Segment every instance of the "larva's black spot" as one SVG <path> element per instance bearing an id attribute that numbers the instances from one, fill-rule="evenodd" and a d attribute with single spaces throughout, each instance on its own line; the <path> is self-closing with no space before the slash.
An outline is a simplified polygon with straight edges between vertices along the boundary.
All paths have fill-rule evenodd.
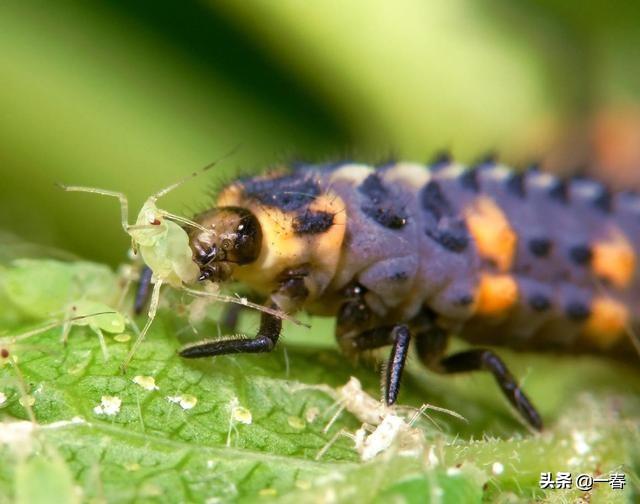
<path id="1" fill-rule="evenodd" d="M 400 229 L 406 225 L 407 219 L 406 214 L 399 214 L 388 208 L 368 206 L 363 206 L 362 210 L 365 214 L 373 219 L 380 224 L 390 229 Z"/>
<path id="2" fill-rule="evenodd" d="M 496 151 L 490 151 L 485 153 L 485 154 L 481 156 L 475 166 L 482 167 L 491 167 L 497 164 L 499 157 Z"/>
<path id="3" fill-rule="evenodd" d="M 549 197 L 554 200 L 563 204 L 568 203 L 568 187 L 566 181 L 557 179 L 559 180 L 555 180 L 549 189 L 548 192 Z"/>
<path id="4" fill-rule="evenodd" d="M 531 295 L 528 301 L 530 306 L 534 311 L 541 312 L 548 310 L 551 306 L 551 302 L 545 295 L 538 293 Z"/>
<path id="5" fill-rule="evenodd" d="M 477 167 L 473 167 L 466 170 L 459 176 L 459 180 L 460 184 L 463 188 L 471 190 L 471 191 L 478 192 L 480 189 L 478 178 Z"/>
<path id="6" fill-rule="evenodd" d="M 392 280 L 397 281 L 405 281 L 409 279 L 409 274 L 405 271 L 398 271 L 394 273 L 393 273 L 391 277 Z"/>
<path id="7" fill-rule="evenodd" d="M 594 207 L 605 213 L 610 213 L 612 206 L 612 197 L 610 192 L 605 187 L 601 187 L 597 196 L 593 199 L 593 203 Z"/>
<path id="8" fill-rule="evenodd" d="M 587 319 L 591 315 L 591 311 L 588 305 L 582 302 L 578 301 L 573 301 L 566 306 L 566 314 L 568 318 L 574 321 L 583 321 Z"/>
<path id="9" fill-rule="evenodd" d="M 591 261 L 593 254 L 592 249 L 587 245 L 577 245 L 569 248 L 569 256 L 574 263 L 582 266 L 587 264 Z"/>
<path id="10" fill-rule="evenodd" d="M 547 257 L 551 251 L 552 247 L 552 243 L 549 239 L 543 238 L 532 238 L 528 243 L 528 249 L 534 256 L 542 258 L 543 257 Z"/>
<path id="11" fill-rule="evenodd" d="M 468 306 L 472 304 L 474 300 L 474 299 L 473 295 L 469 294 L 465 294 L 460 296 L 454 300 L 454 304 L 458 306 Z"/>
<path id="12" fill-rule="evenodd" d="M 429 164 L 429 168 L 437 170 L 438 169 L 451 164 L 452 160 L 452 156 L 450 152 L 446 151 L 440 151 L 435 155 Z"/>
<path id="13" fill-rule="evenodd" d="M 244 192 L 247 197 L 254 199 L 265 205 L 272 206 L 287 211 L 297 210 L 313 201 L 321 192 L 317 181 L 310 177 L 298 174 L 294 174 L 275 178 L 250 178 L 241 181 Z"/>
<path id="14" fill-rule="evenodd" d="M 381 179 L 377 174 L 373 173 L 366 178 L 359 187 L 358 191 L 368 198 L 369 202 L 361 206 L 361 210 L 367 215 L 383 226 L 392 229 L 399 229 L 405 226 L 408 217 L 405 210 L 399 206 L 394 197 L 384 185 Z"/>
<path id="15" fill-rule="evenodd" d="M 445 228 L 426 229 L 425 234 L 447 250 L 457 253 L 461 253 L 467 249 L 470 240 L 469 235 L 464 222 L 460 221 L 454 221 Z"/>
<path id="16" fill-rule="evenodd" d="M 443 216 L 452 214 L 452 208 L 450 203 L 445 196 L 440 186 L 437 182 L 432 180 L 427 183 L 423 188 L 420 195 L 422 208 L 433 215 L 438 220 Z"/>
<path id="17" fill-rule="evenodd" d="M 378 204 L 383 202 L 388 197 L 389 193 L 388 189 L 383 184 L 381 178 L 377 174 L 373 173 L 366 178 L 358 188 L 358 190 L 374 203 Z"/>
<path id="18" fill-rule="evenodd" d="M 510 174 L 506 181 L 506 187 L 509 192 L 514 195 L 520 198 L 524 198 L 526 195 L 524 183 L 524 178 L 522 173 L 515 172 Z"/>
<path id="19" fill-rule="evenodd" d="M 293 229 L 295 233 L 300 235 L 305 234 L 317 234 L 322 233 L 329 229 L 333 224 L 335 214 L 323 211 L 318 211 L 314 212 L 308 211 L 296 216 L 293 222 Z"/>
<path id="20" fill-rule="evenodd" d="M 535 173 L 540 172 L 540 165 L 538 162 L 534 162 L 534 163 L 529 164 L 526 169 L 527 172 L 530 173 Z"/>

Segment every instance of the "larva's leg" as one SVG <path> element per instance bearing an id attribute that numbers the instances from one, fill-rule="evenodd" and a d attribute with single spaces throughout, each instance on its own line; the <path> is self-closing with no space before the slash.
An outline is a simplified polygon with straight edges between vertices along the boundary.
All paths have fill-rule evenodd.
<path id="1" fill-rule="evenodd" d="M 411 339 L 410 332 L 407 326 L 403 324 L 391 326 L 384 326 L 362 332 L 356 336 L 348 339 L 352 352 L 359 352 L 378 348 L 389 345 L 392 346 L 386 369 L 385 384 L 385 403 L 390 406 L 396 402 L 398 395 L 402 376 Z M 343 341 L 340 346 L 345 346 Z"/>
<path id="2" fill-rule="evenodd" d="M 474 349 L 456 353 L 441 360 L 434 369 L 444 373 L 454 373 L 481 370 L 490 371 L 493 375 L 508 400 L 531 426 L 537 430 L 542 430 L 543 425 L 540 415 L 521 389 L 516 380 L 504 363 L 493 351 L 485 349 Z"/>
<path id="3" fill-rule="evenodd" d="M 336 337 L 341 348 L 346 355 L 353 355 L 363 351 L 379 348 L 383 346 L 392 345 L 385 378 L 385 401 L 388 406 L 396 402 L 411 337 L 408 327 L 402 324 L 391 326 L 381 326 L 366 330 L 362 329 L 376 323 L 375 319 L 364 299 L 365 289 L 358 285 L 353 285 L 347 293 L 348 299 L 341 307 L 338 314 L 336 330 Z"/>
<path id="4" fill-rule="evenodd" d="M 205 342 L 189 346 L 180 351 L 181 356 L 187 358 L 197 358 L 238 353 L 260 353 L 273 351 L 277 342 L 282 328 L 282 320 L 278 316 L 262 311 L 260 326 L 256 336 L 252 339 L 240 338 L 217 340 Z M 284 275 L 281 280 L 279 289 L 272 294 L 272 299 L 278 299 L 278 303 L 271 301 L 268 306 L 273 309 L 280 310 L 283 305 L 291 309 L 300 304 L 308 293 L 305 284 L 305 277 L 301 275 L 290 276 Z"/>
<path id="5" fill-rule="evenodd" d="M 187 358 L 198 358 L 237 353 L 258 353 L 269 352 L 273 350 L 277 342 L 281 331 L 282 323 L 281 319 L 274 315 L 262 312 L 260 326 L 256 337 L 252 339 L 244 338 L 228 339 L 206 342 L 186 347 L 180 351 L 180 356 Z M 277 305 L 273 304 L 270 307 L 277 309 Z"/>
<path id="6" fill-rule="evenodd" d="M 140 272 L 140 277 L 136 291 L 134 302 L 134 313 L 137 315 L 141 314 L 148 302 L 151 291 L 150 287 L 153 273 L 149 267 L 145 265 Z"/>

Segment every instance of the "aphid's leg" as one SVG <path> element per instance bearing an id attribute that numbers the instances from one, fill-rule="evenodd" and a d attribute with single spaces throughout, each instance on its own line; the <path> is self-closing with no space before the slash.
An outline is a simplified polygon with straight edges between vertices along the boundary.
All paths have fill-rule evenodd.
<path id="1" fill-rule="evenodd" d="M 146 264 L 142 269 L 134 300 L 134 313 L 138 315 L 142 313 L 149 299 L 151 282 L 153 272 Z"/>
<path id="2" fill-rule="evenodd" d="M 62 325 L 61 336 L 61 342 L 62 342 L 64 346 L 66 346 L 68 341 L 68 337 L 71 329 L 72 324 L 70 320 L 66 319 L 63 323 Z"/>
<path id="3" fill-rule="evenodd" d="M 109 354 L 104 335 L 100 328 L 98 327 L 94 327 L 90 326 L 92 330 L 98 337 L 100 343 L 101 349 L 103 356 L 103 358 L 105 362 L 109 360 Z"/>
<path id="4" fill-rule="evenodd" d="M 542 421 L 540 415 L 521 389 L 517 382 L 504 363 L 494 352 L 484 349 L 476 349 L 459 352 L 445 358 L 441 357 L 447 346 L 448 335 L 441 329 L 435 325 L 417 334 L 416 345 L 420 358 L 426 366 L 434 371 L 447 374 L 480 370 L 486 370 L 491 372 L 508 400 L 531 426 L 538 430 L 542 430 Z"/>
<path id="5" fill-rule="evenodd" d="M 97 194 L 116 198 L 119 200 L 121 209 L 121 224 L 125 232 L 129 232 L 128 213 L 128 199 L 123 193 L 89 187 L 77 186 L 70 186 L 59 184 L 62 189 L 69 192 L 84 192 Z"/>
<path id="6" fill-rule="evenodd" d="M 129 353 L 122 364 L 122 370 L 124 372 L 140 344 L 141 344 L 156 315 L 157 310 L 159 303 L 161 288 L 163 284 L 162 280 L 157 279 L 152 292 L 147 321 L 143 329 L 138 335 Z"/>
<path id="7" fill-rule="evenodd" d="M 521 389 L 516 380 L 504 363 L 493 351 L 486 349 L 474 349 L 454 354 L 441 360 L 439 366 L 444 373 L 454 373 L 478 370 L 486 370 L 491 372 L 508 400 L 531 426 L 537 430 L 542 430 L 543 425 L 540 415 Z"/>

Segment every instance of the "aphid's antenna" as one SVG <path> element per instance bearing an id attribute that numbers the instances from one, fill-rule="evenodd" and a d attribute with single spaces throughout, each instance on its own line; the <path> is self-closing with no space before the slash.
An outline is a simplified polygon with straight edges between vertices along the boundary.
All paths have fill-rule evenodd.
<path id="1" fill-rule="evenodd" d="M 241 145 L 242 144 L 238 144 L 221 157 L 206 165 L 202 168 L 190 174 L 178 181 L 160 190 L 148 198 L 148 201 L 155 201 L 166 194 L 182 185 L 191 179 L 196 177 L 212 168 L 222 161 L 228 158 L 237 152 Z"/>
<path id="2" fill-rule="evenodd" d="M 421 407 L 417 409 L 408 421 L 408 425 L 413 427 L 420 417 L 423 416 L 435 425 L 438 430 L 441 430 L 440 426 L 437 423 L 431 416 L 426 413 L 429 410 L 440 412 L 448 415 L 463 421 L 468 424 L 468 420 L 460 414 L 452 410 L 437 406 L 433 405 L 427 403 L 422 405 Z"/>
<path id="3" fill-rule="evenodd" d="M 264 312 L 284 320 L 290 321 L 296 325 L 309 328 L 311 326 L 288 315 L 282 311 L 274 309 L 254 303 L 245 298 L 241 298 L 193 289 L 183 286 L 182 289 L 189 294 L 200 297 L 210 297 L 216 300 L 227 303 L 233 303 L 253 308 L 259 311 Z"/>
<path id="4" fill-rule="evenodd" d="M 31 423 L 36 424 L 36 418 L 30 403 L 30 397 L 28 393 L 26 382 L 22 373 L 17 363 L 17 359 L 4 348 L 2 350 L 3 355 L 2 356 L 12 367 L 16 376 L 16 382 L 18 390 L 20 394 L 20 403 L 26 411 Z"/>
<path id="5" fill-rule="evenodd" d="M 100 312 L 79 316 L 70 317 L 63 320 L 48 323 L 34 329 L 12 336 L 0 338 L 0 343 L 13 343 L 24 340 L 30 337 L 47 331 L 47 330 L 65 325 L 74 321 L 86 319 L 100 315 L 117 313 L 114 311 L 103 311 L 105 312 Z"/>
<path id="6" fill-rule="evenodd" d="M 121 224 L 124 231 L 128 233 L 133 227 L 129 225 L 128 206 L 128 200 L 125 193 L 84 186 L 71 186 L 60 183 L 55 183 L 63 190 L 69 192 L 83 192 L 97 194 L 116 198 L 119 200 L 121 209 Z M 226 154 L 197 171 L 191 174 L 177 182 L 157 192 L 146 200 L 153 203 L 159 198 L 176 188 L 182 185 L 189 180 L 212 168 L 223 160 L 234 154 L 239 148 L 241 144 L 238 144 Z M 167 213 L 166 217 L 170 217 L 178 219 L 181 217 L 171 215 Z M 189 220 L 189 224 L 196 225 Z"/>
<path id="7" fill-rule="evenodd" d="M 315 458 L 316 461 L 320 460 L 327 452 L 337 441 L 340 436 L 348 437 L 354 440 L 354 436 L 349 433 L 343 429 L 341 429 L 328 441 L 316 455 Z"/>
<path id="8" fill-rule="evenodd" d="M 210 233 L 213 231 L 210 229 L 208 229 L 201 225 L 196 222 L 184 217 L 168 212 L 164 210 L 158 209 L 158 213 L 159 213 L 164 217 L 170 220 L 178 222 L 183 224 L 200 230 L 206 232 Z"/>

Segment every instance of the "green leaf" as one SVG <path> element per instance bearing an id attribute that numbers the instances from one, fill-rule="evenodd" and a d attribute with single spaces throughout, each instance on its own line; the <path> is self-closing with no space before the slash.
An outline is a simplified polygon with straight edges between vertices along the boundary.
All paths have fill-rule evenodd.
<path id="1" fill-rule="evenodd" d="M 634 498 L 631 475 L 637 464 L 640 379 L 634 369 L 595 358 L 517 355 L 506 352 L 505 358 L 519 376 L 525 376 L 525 388 L 540 407 L 548 427 L 542 435 L 528 434 L 509 410 L 490 377 L 475 374 L 467 377 L 441 377 L 426 373 L 413 361 L 399 402 L 417 407 L 425 402 L 454 410 L 468 418 L 469 424 L 434 410 L 416 425 L 425 440 L 408 451 L 395 444 L 368 463 L 361 462 L 351 440 L 336 434 L 341 430 L 354 433 L 361 423 L 348 412 L 342 412 L 326 434 L 323 430 L 336 411 L 335 394 L 327 393 L 357 375 L 370 395 L 379 396 L 379 375 L 367 366 L 353 366 L 325 343 L 329 325 L 312 320 L 313 330 L 286 326 L 284 342 L 270 355 L 240 355 L 193 361 L 179 359 L 176 349 L 190 340 L 218 335 L 215 319 L 200 325 L 196 336 L 182 313 L 189 308 L 181 295 L 165 295 L 163 308 L 125 374 L 119 368 L 133 341 L 121 335 L 106 335 L 110 358 L 105 362 L 96 335 L 86 327 L 74 327 L 66 347 L 59 342 L 60 328 L 55 327 L 18 342 L 5 338 L 1 345 L 12 353 L 0 370 L 0 501 L 39 502 L 54 495 L 56 502 L 100 500 L 123 502 L 333 501 L 340 502 L 477 502 L 494 499 L 506 491 L 515 499 L 576 499 L 581 491 L 539 490 L 540 472 L 627 472 L 627 489 L 615 492 L 602 483 L 593 493 L 602 499 L 623 501 Z M 33 310 L 24 310 L 25 292 L 6 279 L 48 277 L 48 267 L 61 286 L 79 286 L 77 271 L 87 271 L 87 263 L 18 262 L 2 272 L 5 302 L 1 309 L 23 314 L 7 332 L 11 335 L 34 327 Z M 103 293 L 118 287 L 115 274 L 98 275 Z M 255 330 L 254 314 L 242 321 L 248 333 Z M 30 402 L 37 424 L 30 424 L 27 407 Z M 33 284 L 34 299 L 42 299 Z M 322 458 L 316 458 L 332 439 Z M 53 289 L 46 280 L 41 288 Z"/>

